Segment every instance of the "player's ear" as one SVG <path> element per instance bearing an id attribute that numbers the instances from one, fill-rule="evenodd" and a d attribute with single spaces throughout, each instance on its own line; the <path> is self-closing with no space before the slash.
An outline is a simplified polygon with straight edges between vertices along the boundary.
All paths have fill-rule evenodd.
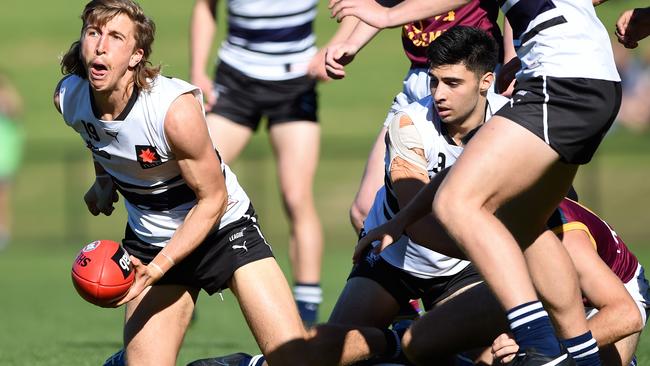
<path id="1" fill-rule="evenodd" d="M 486 72 L 486 73 L 482 75 L 479 81 L 479 87 L 481 92 L 487 92 L 490 88 L 495 80 L 495 76 L 493 72 Z"/>
<path id="2" fill-rule="evenodd" d="M 131 56 L 129 62 L 129 67 L 134 68 L 142 59 L 144 55 L 144 53 L 143 49 L 137 49 Z"/>

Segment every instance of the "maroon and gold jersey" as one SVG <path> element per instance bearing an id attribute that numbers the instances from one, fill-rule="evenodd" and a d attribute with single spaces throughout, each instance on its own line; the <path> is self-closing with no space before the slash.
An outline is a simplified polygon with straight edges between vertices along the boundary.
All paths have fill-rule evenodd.
<path id="1" fill-rule="evenodd" d="M 501 32 L 498 26 L 497 21 L 499 9 L 496 1 L 490 0 L 472 0 L 471 2 L 461 7 L 446 13 L 404 25 L 402 31 L 402 41 L 404 50 L 411 63 L 411 68 L 427 68 L 427 59 L 426 50 L 429 44 L 449 28 L 459 25 L 474 27 L 482 29 L 493 36 L 502 49 L 502 40 Z"/>
<path id="2" fill-rule="evenodd" d="M 576 202 L 565 197 L 556 210 L 548 221 L 548 228 L 557 234 L 574 230 L 582 230 L 588 234 L 592 243 L 597 251 L 600 257 L 625 284 L 634 277 L 638 264 L 638 260 L 617 234 L 612 227 L 587 208 Z"/>

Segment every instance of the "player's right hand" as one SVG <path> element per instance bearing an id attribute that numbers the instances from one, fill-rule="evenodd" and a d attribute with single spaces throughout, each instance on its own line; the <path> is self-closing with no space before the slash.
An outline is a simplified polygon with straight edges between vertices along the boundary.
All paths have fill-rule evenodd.
<path id="1" fill-rule="evenodd" d="M 358 241 L 353 254 L 353 262 L 356 263 L 361 260 L 366 252 L 367 247 L 374 242 L 379 241 L 379 244 L 373 249 L 374 253 L 378 254 L 392 244 L 404 234 L 405 226 L 398 220 L 392 219 L 370 231 Z"/>
<path id="2" fill-rule="evenodd" d="M 204 100 L 204 106 L 206 111 L 210 111 L 216 102 L 217 97 L 214 88 L 214 81 L 206 74 L 205 73 L 198 75 L 193 75 L 191 78 L 191 84 L 192 84 L 200 88 L 203 94 Z"/>
<path id="3" fill-rule="evenodd" d="M 101 213 L 109 217 L 115 209 L 113 204 L 119 200 L 116 188 L 110 176 L 106 175 L 96 177 L 95 181 L 93 184 L 84 196 L 84 200 L 90 213 L 95 216 L 99 215 Z"/>
<path id="4" fill-rule="evenodd" d="M 353 60 L 359 48 L 347 43 L 340 43 L 338 44 L 334 44 L 328 47 L 325 52 L 325 68 L 329 77 L 333 79 L 341 79 L 345 77 L 345 66 Z"/>
<path id="5" fill-rule="evenodd" d="M 519 346 L 511 336 L 505 333 L 503 333 L 496 338 L 493 342 L 491 347 L 491 351 L 495 364 L 506 364 L 510 362 L 515 356 L 517 351 L 519 350 Z"/>
<path id="6" fill-rule="evenodd" d="M 502 66 L 496 76 L 496 89 L 498 93 L 507 97 L 511 97 L 514 87 L 515 76 L 517 72 L 521 69 L 521 60 L 517 57 L 513 57 L 512 59 Z"/>
<path id="7" fill-rule="evenodd" d="M 619 43 L 623 44 L 625 48 L 636 48 L 639 41 L 649 36 L 650 36 L 650 12 L 650 8 L 638 8 L 629 10 L 622 13 L 616 23 L 616 29 L 615 33 L 618 39 Z"/>

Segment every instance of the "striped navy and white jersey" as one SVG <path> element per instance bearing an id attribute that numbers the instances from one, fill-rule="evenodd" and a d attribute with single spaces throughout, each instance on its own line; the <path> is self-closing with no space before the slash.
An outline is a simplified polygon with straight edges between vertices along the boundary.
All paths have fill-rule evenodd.
<path id="1" fill-rule="evenodd" d="M 398 112 L 391 123 L 398 123 L 402 115 L 406 115 L 412 120 L 424 149 L 429 178 L 433 178 L 437 173 L 454 164 L 462 152 L 464 148 L 453 143 L 445 132 L 442 122 L 434 112 L 433 99 L 431 95 L 410 104 Z M 393 244 L 381 252 L 381 256 L 390 264 L 420 278 L 430 278 L 454 275 L 465 268 L 470 262 L 446 256 L 426 248 L 410 240 L 407 236 L 403 235 Z M 393 189 L 390 177 L 391 162 L 388 145 L 385 160 L 385 184 L 377 193 L 371 209 L 368 216 L 364 222 L 364 230 L 369 231 L 393 218 L 399 210 L 398 199 Z M 489 91 L 485 121 L 489 118 L 508 102 L 507 98 Z M 389 139 L 391 129 L 388 127 Z M 402 157 L 408 161 L 408 157 Z"/>
<path id="2" fill-rule="evenodd" d="M 522 69 L 517 75 L 518 80 L 541 76 L 596 79 L 614 81 L 621 81 L 614 62 L 609 35 L 597 16 L 591 0 L 498 0 L 499 5 L 513 28 L 513 36 L 518 57 L 522 60 Z"/>
<path id="3" fill-rule="evenodd" d="M 60 107 L 66 124 L 78 132 L 93 155 L 94 160 L 101 165 L 112 178 L 124 200 L 128 215 L 128 224 L 141 240 L 154 245 L 163 247 L 182 223 L 189 211 L 196 203 L 196 197 L 181 175 L 178 164 L 165 136 L 164 119 L 170 106 L 180 95 L 192 92 L 199 102 L 203 100 L 200 89 L 181 80 L 159 76 L 152 80 L 152 88 L 148 91 L 135 91 L 124 110 L 113 122 L 97 119 L 88 81 L 72 74 L 62 81 L 59 92 Z M 217 226 L 220 228 L 238 219 L 245 214 L 250 204 L 250 200 L 227 165 L 222 163 L 221 168 L 225 175 L 228 194 L 228 209 Z"/>
<path id="4" fill-rule="evenodd" d="M 308 65 L 316 50 L 315 42 L 316 38 L 313 31 L 313 24 L 317 11 L 318 0 L 291 0 L 287 1 L 269 0 L 228 0 L 228 34 L 219 51 L 219 58 L 248 76 L 264 80 L 288 80 L 306 75 Z"/>

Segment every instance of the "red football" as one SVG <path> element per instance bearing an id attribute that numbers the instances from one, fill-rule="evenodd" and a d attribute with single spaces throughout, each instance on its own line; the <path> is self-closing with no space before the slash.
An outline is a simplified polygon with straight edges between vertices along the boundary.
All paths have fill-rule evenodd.
<path id="1" fill-rule="evenodd" d="M 119 243 L 108 240 L 98 240 L 88 244 L 78 253 L 72 267 L 71 275 L 74 286 L 80 296 L 89 302 L 99 306 L 107 306 L 125 295 L 133 282 L 135 274 L 132 269 L 129 255 Z"/>

